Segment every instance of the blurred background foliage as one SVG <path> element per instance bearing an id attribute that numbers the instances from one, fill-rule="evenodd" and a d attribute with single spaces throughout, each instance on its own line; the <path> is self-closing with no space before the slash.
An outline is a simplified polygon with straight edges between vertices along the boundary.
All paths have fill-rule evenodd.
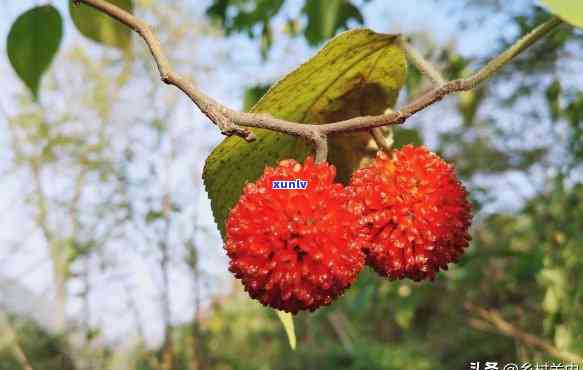
<path id="1" fill-rule="evenodd" d="M 528 50 L 483 86 L 447 99 L 415 117 L 395 133 L 396 143 L 423 142 L 454 164 L 471 193 L 475 208 L 472 245 L 460 262 L 433 282 L 383 281 L 366 268 L 353 288 L 329 307 L 295 316 L 299 348 L 292 352 L 275 313 L 248 299 L 237 283 L 201 298 L 203 288 L 217 281 L 204 250 L 221 248 L 221 243 L 192 210 L 200 208 L 200 190 L 193 162 L 183 162 L 185 157 L 202 160 L 219 138 L 205 141 L 199 131 L 185 137 L 198 140 L 196 151 L 173 122 L 179 119 L 177 94 L 166 94 L 143 46 L 131 48 L 127 33 L 121 32 L 122 42 L 100 40 L 91 28 L 81 32 L 95 41 L 127 50 L 117 55 L 112 51 L 96 52 L 77 45 L 66 48 L 58 68 L 41 89 L 40 95 L 50 94 L 49 103 L 37 104 L 22 88 L 10 109 L 2 108 L 9 146 L 6 174 L 26 174 L 19 194 L 29 206 L 33 227 L 43 235 L 33 246 L 47 249 L 46 257 L 51 261 L 55 306 L 50 312 L 55 322 L 51 327 L 0 300 L 3 316 L 0 322 L 0 369 L 175 369 L 179 370 L 332 369 L 469 369 L 469 362 L 577 362 L 583 360 L 583 80 L 583 31 L 564 26 Z M 184 2 L 164 3 L 142 0 L 132 5 L 156 27 L 177 69 L 188 72 L 204 70 L 189 51 L 192 32 L 235 39 L 241 34 L 251 39 L 264 64 L 270 62 L 278 43 L 297 42 L 315 48 L 344 29 L 368 25 L 363 9 L 380 1 L 390 14 L 391 3 L 378 0 L 211 0 L 199 11 L 209 22 L 192 24 Z M 506 13 L 498 41 L 471 55 L 462 55 L 454 42 L 438 41 L 431 28 L 406 37 L 450 79 L 464 77 L 509 46 L 517 38 L 551 16 L 532 1 L 513 2 L 472 0 L 412 2 L 411 8 L 431 4 L 465 16 L 452 18 L 458 33 L 482 28 L 489 17 Z M 108 340 L 101 331 L 119 323 L 94 321 L 102 304 L 91 296 L 96 278 L 124 280 L 115 274 L 111 255 L 121 248 L 131 248 L 139 255 L 155 256 L 148 273 L 157 275 L 162 339 L 154 346 L 146 340 L 148 319 L 142 318 L 129 282 L 116 299 L 128 301 L 127 310 L 136 321 L 136 330 L 117 341 Z M 173 320 L 172 290 L 195 289 L 190 319 Z M 276 78 L 246 85 L 238 94 L 241 108 L 248 110 Z M 402 101 L 415 97 L 429 86 L 417 69 L 410 67 Z M 181 269 L 193 285 L 175 287 L 173 271 Z M 130 124 L 124 104 L 138 104 L 139 118 Z M 238 65 L 228 58 L 212 62 L 225 73 Z M 3 242 L 0 261 L 9 258 L 16 246 Z M 172 168 L 187 174 L 187 183 L 172 178 Z M 74 319 L 68 319 L 71 302 L 81 307 Z M 130 85 L 137 80 L 148 84 L 146 91 Z M 0 285 L 0 296 L 8 297 L 7 287 Z"/>

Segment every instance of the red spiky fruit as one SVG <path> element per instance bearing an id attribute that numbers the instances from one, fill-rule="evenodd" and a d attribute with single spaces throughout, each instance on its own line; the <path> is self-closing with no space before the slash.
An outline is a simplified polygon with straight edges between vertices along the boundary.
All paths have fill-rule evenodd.
<path id="1" fill-rule="evenodd" d="M 416 281 L 427 279 L 432 280 L 440 269 L 447 270 L 448 263 L 457 261 L 469 243 L 470 237 L 468 231 L 471 224 L 471 206 L 464 188 L 456 176 L 453 168 L 439 157 L 424 147 L 415 147 L 407 145 L 399 150 L 394 150 L 389 154 L 380 151 L 371 165 L 358 170 L 353 174 L 348 189 L 352 193 L 351 209 L 360 216 L 360 224 L 366 227 L 366 245 L 367 263 L 380 275 L 394 279 L 410 278 Z"/>
<path id="2" fill-rule="evenodd" d="M 247 184 L 240 199 L 230 213 L 226 225 L 226 240 L 225 248 L 230 259 L 230 270 L 243 284 L 250 296 L 271 307 L 293 313 L 303 310 L 314 310 L 323 305 L 327 305 L 353 283 L 364 264 L 365 258 L 362 248 L 355 237 L 358 226 L 358 218 L 347 208 L 348 195 L 343 185 L 334 182 L 336 172 L 335 167 L 326 163 L 316 164 L 310 156 L 303 165 L 295 160 L 282 160 L 275 168 L 267 167 L 261 177 L 254 183 Z M 308 181 L 307 189 L 272 189 L 272 181 Z"/>

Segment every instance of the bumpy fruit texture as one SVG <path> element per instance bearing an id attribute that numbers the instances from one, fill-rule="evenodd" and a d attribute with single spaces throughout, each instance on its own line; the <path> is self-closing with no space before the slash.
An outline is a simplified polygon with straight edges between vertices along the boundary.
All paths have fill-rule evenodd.
<path id="1" fill-rule="evenodd" d="M 230 259 L 230 270 L 243 284 L 250 296 L 271 307 L 293 313 L 303 310 L 313 310 L 329 303 L 353 283 L 364 264 L 365 257 L 357 237 L 358 218 L 347 209 L 348 197 L 346 189 L 340 184 L 334 183 L 335 168 L 327 163 L 315 164 L 312 158 L 308 158 L 303 165 L 294 160 L 283 160 L 274 168 L 268 167 L 260 179 L 253 183 L 247 184 L 239 201 L 231 211 L 227 221 L 227 240 L 225 248 Z M 284 190 L 272 189 L 272 181 L 291 180 L 308 180 L 307 190 Z"/>
<path id="2" fill-rule="evenodd" d="M 458 260 L 469 243 L 470 237 L 468 231 L 471 224 L 471 206 L 464 188 L 457 178 L 452 167 L 426 148 L 408 145 L 389 154 L 380 151 L 373 163 L 368 167 L 357 170 L 353 175 L 348 189 L 352 194 L 351 209 L 360 216 L 360 223 L 368 229 L 365 231 L 367 263 L 381 275 L 394 279 L 410 278 L 416 281 L 428 279 L 432 280 L 440 269 L 447 270 L 447 264 Z"/>

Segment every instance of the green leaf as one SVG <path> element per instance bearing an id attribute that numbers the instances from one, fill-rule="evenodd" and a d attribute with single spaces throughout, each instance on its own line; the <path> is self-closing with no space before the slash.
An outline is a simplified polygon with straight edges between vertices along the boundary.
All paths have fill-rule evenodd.
<path id="1" fill-rule="evenodd" d="M 10 29 L 7 40 L 7 51 L 8 57 L 16 73 L 30 90 L 35 100 L 38 100 L 39 85 L 43 74 L 47 70 L 58 50 L 63 34 L 63 21 L 61 15 L 55 7 L 48 5 L 33 8 L 19 16 Z"/>
<path id="2" fill-rule="evenodd" d="M 296 347 L 296 338 L 294 324 L 293 320 L 293 316 L 289 313 L 277 310 L 275 310 L 279 319 L 282 323 L 286 332 L 290 346 L 294 351 Z"/>
<path id="3" fill-rule="evenodd" d="M 556 15 L 565 21 L 579 28 L 583 29 L 583 2 L 579 1 L 571 0 L 541 0 L 541 2 L 547 6 L 550 12 Z"/>
<path id="4" fill-rule="evenodd" d="M 267 58 L 269 50 L 270 50 L 273 43 L 273 34 L 270 26 L 268 21 L 264 21 L 263 24 L 263 28 L 261 36 L 260 50 L 262 58 L 265 59 Z"/>
<path id="5" fill-rule="evenodd" d="M 486 87 L 480 86 L 472 90 L 468 91 L 461 92 L 458 97 L 457 107 L 463 118 L 464 122 L 466 126 L 470 127 L 474 125 L 476 116 L 479 108 L 483 101 L 486 95 Z"/>
<path id="6" fill-rule="evenodd" d="M 423 144 L 423 140 L 419 131 L 420 130 L 400 127 L 393 127 L 393 143 L 392 148 L 398 149 L 408 144 L 414 145 L 415 146 L 419 146 Z"/>
<path id="7" fill-rule="evenodd" d="M 559 80 L 555 79 L 547 88 L 545 92 L 548 108 L 550 115 L 553 120 L 557 120 L 560 114 L 561 110 L 560 106 L 561 84 Z"/>
<path id="8" fill-rule="evenodd" d="M 250 35 L 253 33 L 252 28 L 259 23 L 264 23 L 264 27 L 268 26 L 269 20 L 277 14 L 281 8 L 285 0 L 256 0 L 254 9 L 248 12 L 244 10 L 246 8 L 246 4 L 238 4 L 239 11 L 233 20 L 233 29 L 239 31 L 247 30 Z"/>
<path id="9" fill-rule="evenodd" d="M 405 79 L 406 67 L 405 56 L 397 41 L 398 36 L 375 33 L 365 28 L 346 32 L 333 39 L 314 57 L 274 85 L 251 110 L 256 113 L 267 113 L 275 117 L 295 122 L 314 123 L 330 122 L 358 116 L 382 114 L 386 108 L 393 106 Z M 292 136 L 263 129 L 252 129 L 258 138 L 254 143 L 247 143 L 236 137 L 227 138 L 215 148 L 207 159 L 203 174 L 206 189 L 209 196 L 216 223 L 224 237 L 224 222 L 230 210 L 239 198 L 244 184 L 258 179 L 266 166 L 273 166 L 281 159 L 294 158 L 302 162 L 312 150 L 312 146 L 303 140 Z M 367 153 L 366 146 L 370 140 L 368 132 L 333 136 L 330 141 L 329 161 L 336 166 L 339 180 L 346 182 Z"/>
<path id="10" fill-rule="evenodd" d="M 150 210 L 146 215 L 145 220 L 147 223 L 151 223 L 156 221 L 162 219 L 164 216 L 163 212 L 159 211 Z"/>
<path id="11" fill-rule="evenodd" d="M 69 9 L 73 22 L 81 34 L 96 42 L 123 50 L 128 50 L 131 44 L 131 29 L 108 15 L 96 10 L 86 4 L 75 5 L 72 0 L 69 3 Z M 106 0 L 109 2 L 129 12 L 133 12 L 133 4 L 132 0 Z"/>
<path id="12" fill-rule="evenodd" d="M 366 309 L 371 301 L 376 289 L 376 285 L 370 284 L 359 288 L 357 292 L 358 292 L 350 307 L 350 309 L 353 313 L 358 314 L 356 313 L 366 312 Z"/>
<path id="13" fill-rule="evenodd" d="M 258 24 L 263 24 L 262 38 L 265 37 L 265 29 L 269 27 L 270 20 L 279 12 L 285 0 L 255 0 L 253 6 L 250 6 L 249 1 L 231 0 L 214 0 L 211 5 L 207 8 L 206 13 L 211 19 L 218 20 L 228 35 L 234 32 L 245 32 L 251 37 L 257 34 L 252 29 Z"/>
<path id="14" fill-rule="evenodd" d="M 249 88 L 245 90 L 243 102 L 243 111 L 249 111 L 261 98 L 267 92 L 270 87 L 269 85 L 257 85 Z"/>
<path id="15" fill-rule="evenodd" d="M 406 90 L 409 97 L 416 96 L 422 86 L 423 79 L 423 75 L 419 69 L 413 65 L 410 65 L 407 74 L 405 85 Z"/>
<path id="16" fill-rule="evenodd" d="M 312 45 L 317 45 L 335 35 L 339 30 L 348 28 L 348 21 L 353 20 L 362 25 L 364 20 L 358 8 L 353 5 L 350 1 L 344 0 L 308 0 L 302 11 L 308 16 L 308 23 L 305 32 L 305 36 L 308 42 Z"/>
<path id="17" fill-rule="evenodd" d="M 206 9 L 206 15 L 212 19 L 219 20 L 221 24 L 228 32 L 227 25 L 227 9 L 230 4 L 230 0 L 213 0 L 212 4 Z"/>

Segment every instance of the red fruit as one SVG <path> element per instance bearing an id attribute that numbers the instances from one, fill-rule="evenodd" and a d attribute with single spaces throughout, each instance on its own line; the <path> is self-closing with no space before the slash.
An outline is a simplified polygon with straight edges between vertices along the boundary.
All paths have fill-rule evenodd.
<path id="1" fill-rule="evenodd" d="M 225 247 L 230 260 L 230 270 L 243 284 L 250 296 L 271 307 L 293 313 L 303 310 L 314 310 L 323 305 L 327 305 L 353 283 L 364 264 L 365 257 L 355 235 L 359 219 L 347 209 L 348 195 L 344 187 L 334 182 L 336 169 L 327 163 L 315 164 L 312 158 L 308 158 L 303 165 L 294 160 L 282 160 L 276 168 L 267 167 L 262 176 L 254 183 L 247 184 L 239 201 L 231 211 L 226 224 L 227 241 Z M 299 180 L 308 181 L 307 190 L 272 189 L 272 181 Z"/>
<path id="2" fill-rule="evenodd" d="M 469 243 L 470 237 L 468 231 L 471 224 L 471 206 L 464 188 L 456 176 L 452 167 L 426 148 L 408 145 L 388 155 L 380 151 L 371 166 L 357 170 L 353 175 L 348 189 L 352 194 L 351 209 L 361 217 L 360 223 L 367 228 L 365 253 L 367 254 L 367 263 L 381 275 L 394 279 L 410 278 L 416 281 L 433 278 L 440 269 L 447 270 L 447 264 L 458 260 Z"/>

